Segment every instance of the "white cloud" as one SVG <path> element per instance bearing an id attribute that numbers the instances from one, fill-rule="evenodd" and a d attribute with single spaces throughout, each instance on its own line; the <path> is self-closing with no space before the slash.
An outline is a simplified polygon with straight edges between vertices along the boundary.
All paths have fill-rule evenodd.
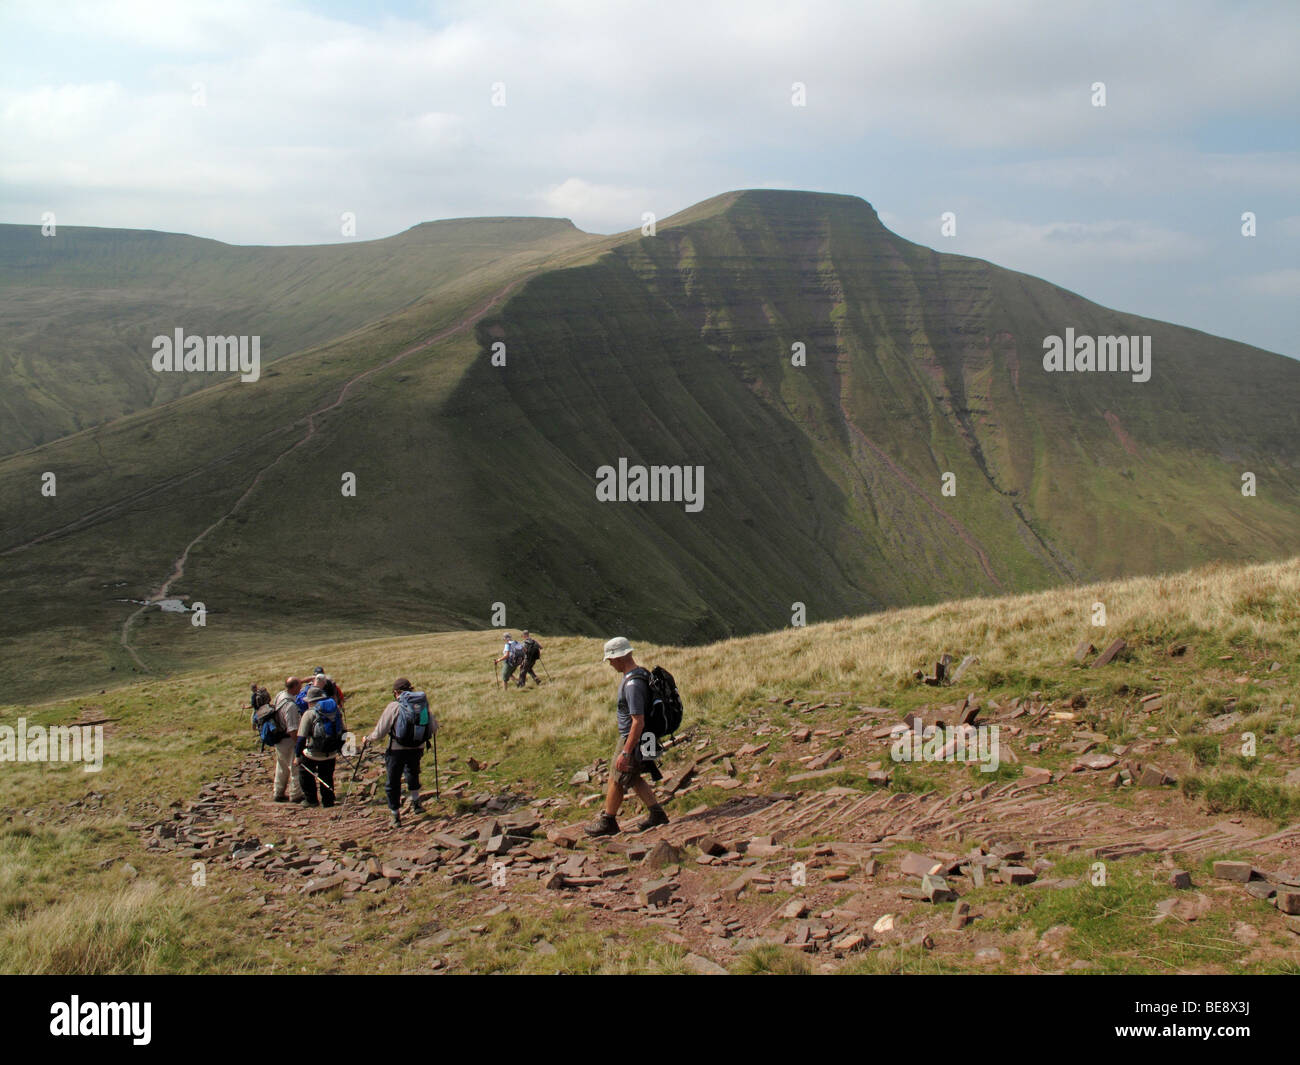
<path id="1" fill-rule="evenodd" d="M 576 177 L 570 178 L 534 196 L 544 214 L 569 218 L 581 229 L 598 232 L 615 232 L 636 228 L 642 224 L 642 214 L 647 212 L 655 213 L 657 218 L 665 217 L 669 212 L 655 212 L 654 196 L 643 189 L 594 184 Z"/>

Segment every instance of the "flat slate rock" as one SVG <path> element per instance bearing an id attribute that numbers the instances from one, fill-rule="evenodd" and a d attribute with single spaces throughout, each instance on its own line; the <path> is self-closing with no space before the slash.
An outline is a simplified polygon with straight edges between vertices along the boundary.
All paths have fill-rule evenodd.
<path id="1" fill-rule="evenodd" d="M 1108 664 L 1112 661 L 1120 654 L 1127 649 L 1126 641 L 1121 638 L 1117 638 L 1110 644 L 1101 653 L 1093 662 L 1091 668 L 1096 668 L 1104 666 Z"/>
<path id="2" fill-rule="evenodd" d="M 701 975 L 730 975 L 727 969 L 708 958 L 698 954 L 690 953 L 683 960 L 685 965 L 694 972 Z"/>

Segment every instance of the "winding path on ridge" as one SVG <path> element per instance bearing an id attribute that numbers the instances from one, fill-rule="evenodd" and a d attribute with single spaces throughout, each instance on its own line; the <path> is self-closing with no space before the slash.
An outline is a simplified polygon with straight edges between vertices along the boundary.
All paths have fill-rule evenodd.
<path id="1" fill-rule="evenodd" d="M 333 401 L 306 414 L 307 432 L 258 471 L 247 487 L 230 508 L 189 542 L 176 560 L 171 573 L 157 590 L 136 610 L 127 617 L 123 624 L 120 637 L 120 644 L 142 671 L 150 672 L 130 642 L 131 630 L 137 618 L 150 607 L 167 598 L 172 587 L 183 577 L 190 553 L 194 548 L 235 514 L 256 489 L 267 473 L 313 438 L 317 432 L 316 419 L 342 406 L 355 386 L 375 374 L 390 368 L 405 359 L 469 328 L 507 297 L 512 291 L 529 278 L 531 274 L 514 280 L 458 322 L 432 336 L 378 364 L 358 373 L 346 381 Z"/>

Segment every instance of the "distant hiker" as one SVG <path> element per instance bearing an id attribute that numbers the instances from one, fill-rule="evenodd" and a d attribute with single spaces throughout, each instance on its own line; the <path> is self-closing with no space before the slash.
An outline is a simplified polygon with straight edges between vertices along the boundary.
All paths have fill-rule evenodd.
<path id="1" fill-rule="evenodd" d="M 339 708 L 343 709 L 345 705 L 345 697 L 341 688 L 333 678 L 325 672 L 323 667 L 318 666 L 314 668 L 311 683 L 322 688 L 328 697 L 335 700 Z"/>
<path id="2" fill-rule="evenodd" d="M 652 788 L 642 777 L 642 771 L 650 768 L 650 762 L 643 760 L 640 745 L 650 701 L 650 672 L 634 663 L 632 646 L 625 637 L 615 637 L 604 644 L 604 658 L 614 670 L 622 675 L 618 690 L 617 719 L 620 741 L 613 760 L 604 811 L 584 829 L 589 836 L 613 835 L 620 831 L 616 817 L 627 790 L 632 788 L 648 809 L 650 815 L 637 826 L 642 832 L 669 821 Z"/>
<path id="3" fill-rule="evenodd" d="M 531 674 L 536 684 L 541 683 L 534 670 L 535 663 L 540 659 L 542 650 L 541 646 L 531 635 L 529 631 L 525 629 L 522 633 L 523 662 L 520 668 L 519 677 L 517 684 L 519 688 L 525 688 L 527 677 Z"/>
<path id="4" fill-rule="evenodd" d="M 422 754 L 429 744 L 438 726 L 431 712 L 424 691 L 413 691 L 411 682 L 403 677 L 393 682 L 393 700 L 386 706 L 372 732 L 362 740 L 362 749 L 388 735 L 389 740 L 385 755 L 387 775 L 385 788 L 392 827 L 400 827 L 401 782 L 404 775 L 410 797 L 412 813 L 423 814 L 420 791 L 420 765 Z"/>
<path id="5" fill-rule="evenodd" d="M 301 788 L 305 805 L 331 807 L 335 803 L 334 772 L 336 759 L 343 746 L 345 728 L 342 713 L 334 699 L 329 698 L 321 687 L 314 685 L 307 692 L 308 709 L 299 722 L 299 733 L 295 743 Z M 319 801 L 317 801 L 317 783 L 321 785 Z"/>
<path id="6" fill-rule="evenodd" d="M 304 796 L 297 774 L 292 771 L 300 718 L 300 712 L 295 699 L 302 688 L 302 683 L 297 677 L 286 677 L 285 686 L 274 698 L 273 703 L 279 727 L 285 736 L 275 744 L 276 759 L 272 799 L 276 802 L 301 802 Z"/>
<path id="7" fill-rule="evenodd" d="M 511 675 L 516 667 L 522 663 L 524 655 L 523 645 L 513 639 L 510 633 L 505 633 L 502 655 L 493 661 L 495 665 L 505 662 L 502 680 L 503 686 L 508 688 Z"/>

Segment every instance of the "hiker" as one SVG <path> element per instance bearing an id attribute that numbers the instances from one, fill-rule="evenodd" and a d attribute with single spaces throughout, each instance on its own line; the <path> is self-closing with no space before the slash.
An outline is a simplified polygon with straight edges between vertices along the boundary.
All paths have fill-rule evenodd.
<path id="1" fill-rule="evenodd" d="M 502 655 L 493 661 L 495 665 L 505 662 L 505 666 L 502 679 L 503 687 L 508 688 L 511 675 L 515 668 L 523 661 L 523 646 L 512 638 L 511 633 L 505 633 Z"/>
<path id="2" fill-rule="evenodd" d="M 386 777 L 385 789 L 392 827 L 400 827 L 401 783 L 404 775 L 410 797 L 412 814 L 422 815 L 419 774 L 421 758 L 438 726 L 430 711 L 425 693 L 413 690 L 411 682 L 403 676 L 392 683 L 393 699 L 384 709 L 372 732 L 362 740 L 361 753 L 368 744 L 388 736 L 388 746 L 385 753 Z"/>
<path id="3" fill-rule="evenodd" d="M 291 676 L 285 679 L 285 686 L 275 697 L 273 701 L 279 727 L 285 735 L 275 746 L 276 757 L 273 790 L 273 802 L 300 802 L 304 798 L 298 775 L 293 770 L 300 715 L 296 699 L 303 686 L 298 678 Z"/>
<path id="4" fill-rule="evenodd" d="M 526 686 L 527 677 L 531 674 L 536 684 L 540 686 L 540 681 L 534 670 L 535 663 L 540 659 L 542 650 L 541 646 L 525 628 L 522 632 L 523 661 L 520 670 L 517 685 L 520 689 Z"/>
<path id="5" fill-rule="evenodd" d="M 611 766 L 610 780 L 603 812 L 584 829 L 588 836 L 614 835 L 620 831 L 616 817 L 627 789 L 632 789 L 647 807 L 650 815 L 638 824 L 640 832 L 668 823 L 668 819 L 651 786 L 642 778 L 642 772 L 649 768 L 650 763 L 642 759 L 640 743 L 650 699 L 650 673 L 634 661 L 632 648 L 626 637 L 614 637 L 604 645 L 604 658 L 614 670 L 622 675 L 618 690 L 617 719 L 620 741 Z"/>
<path id="6" fill-rule="evenodd" d="M 311 682 L 324 690 L 328 698 L 334 699 L 340 709 L 345 707 L 345 698 L 341 688 L 333 678 L 325 672 L 324 667 L 316 666 L 313 671 Z"/>
<path id="7" fill-rule="evenodd" d="M 345 728 L 342 713 L 335 700 L 328 697 L 323 688 L 314 684 L 308 689 L 306 699 L 309 708 L 301 718 L 295 749 L 304 804 L 311 806 L 332 807 L 335 801 L 334 772 L 337 755 L 342 748 Z M 319 802 L 317 796 L 317 783 L 321 784 Z"/>
<path id="8" fill-rule="evenodd" d="M 323 673 L 323 669 L 317 666 L 311 678 L 301 684 L 299 692 L 295 698 L 296 705 L 297 705 L 301 714 L 305 714 L 308 708 L 308 693 L 313 686 L 317 686 L 317 680 Z"/>

